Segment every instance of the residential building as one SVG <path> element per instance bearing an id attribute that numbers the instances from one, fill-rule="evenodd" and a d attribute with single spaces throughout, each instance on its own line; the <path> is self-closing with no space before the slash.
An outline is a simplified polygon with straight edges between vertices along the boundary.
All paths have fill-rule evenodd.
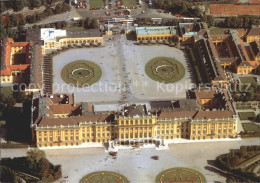
<path id="1" fill-rule="evenodd" d="M 151 102 L 152 110 L 147 110 L 146 105 L 139 105 L 123 106 L 122 111 L 102 112 L 96 112 L 80 113 L 64 116 L 55 115 L 51 116 L 43 116 L 39 115 L 32 126 L 35 137 L 34 139 L 37 146 L 42 147 L 61 146 L 61 147 L 82 145 L 92 142 L 117 145 L 136 145 L 146 143 L 159 143 L 163 140 L 179 139 L 182 138 L 190 140 L 215 139 L 234 137 L 237 135 L 237 117 L 234 111 L 230 98 L 230 94 L 226 91 L 198 90 L 188 91 L 188 98 L 183 100 L 175 101 L 161 101 Z M 67 102 L 69 104 L 55 104 L 58 105 L 71 105 L 68 98 L 59 98 L 60 94 L 55 97 L 57 98 L 46 96 L 47 101 Z M 44 107 L 49 110 L 54 110 L 50 107 Z"/>
<path id="2" fill-rule="evenodd" d="M 252 27 L 249 31 L 246 36 L 246 41 L 247 43 L 255 41 L 260 41 L 260 27 Z"/>
<path id="3" fill-rule="evenodd" d="M 75 31 L 68 31 L 59 29 L 51 28 L 43 28 L 39 30 L 37 29 L 29 29 L 27 32 L 27 39 L 30 40 L 37 40 L 42 42 L 42 53 L 46 55 L 46 51 L 61 49 L 62 47 L 75 46 L 81 46 L 82 44 L 86 44 L 90 45 L 91 44 L 96 45 L 100 44 L 104 42 L 104 40 L 100 31 L 92 29 L 93 30 Z"/>
<path id="4" fill-rule="evenodd" d="M 31 50 L 30 43 L 28 42 L 16 42 L 11 38 L 4 38 L 0 40 L 1 67 L 0 74 L 0 85 L 10 85 L 16 82 L 17 83 L 28 83 L 29 81 L 30 68 L 31 58 Z"/>
<path id="5" fill-rule="evenodd" d="M 160 26 L 158 27 L 136 27 L 136 31 L 137 41 L 144 40 L 169 40 L 174 38 L 175 36 L 176 38 L 176 30 L 174 26 Z"/>

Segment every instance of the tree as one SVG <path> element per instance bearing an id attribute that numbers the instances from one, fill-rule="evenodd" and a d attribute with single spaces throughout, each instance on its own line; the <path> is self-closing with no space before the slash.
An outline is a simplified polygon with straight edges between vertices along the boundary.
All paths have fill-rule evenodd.
<path id="1" fill-rule="evenodd" d="M 49 161 L 45 158 L 43 158 L 39 160 L 39 165 L 38 163 L 40 172 L 42 172 L 48 170 L 49 170 L 50 166 L 50 165 Z"/>
<path id="2" fill-rule="evenodd" d="M 46 6 L 47 4 L 47 0 L 41 0 L 41 4 L 42 6 Z"/>
<path id="3" fill-rule="evenodd" d="M 210 15 L 208 15 L 207 18 L 207 23 L 209 27 L 216 25 L 215 24 L 215 20 L 214 16 Z"/>
<path id="4" fill-rule="evenodd" d="M 57 14 L 61 13 L 63 9 L 62 4 L 63 3 L 58 3 L 55 8 L 54 10 L 55 14 Z"/>
<path id="5" fill-rule="evenodd" d="M 250 20 L 248 16 L 247 16 L 243 18 L 243 27 L 248 28 L 249 26 Z"/>
<path id="6" fill-rule="evenodd" d="M 9 168 L 4 166 L 0 166 L 0 176 L 1 174 L 0 178 L 0 182 L 17 182 L 17 177 L 15 173 L 12 169 Z"/>
<path id="7" fill-rule="evenodd" d="M 84 22 L 81 18 L 78 23 L 79 27 L 83 27 L 84 23 Z"/>
<path id="8" fill-rule="evenodd" d="M 34 148 L 36 149 L 32 149 L 27 152 L 27 160 L 30 161 L 36 161 L 37 163 L 42 159 L 46 157 L 45 152 L 41 150 Z"/>
<path id="9" fill-rule="evenodd" d="M 84 28 L 86 29 L 91 28 L 92 19 L 88 17 L 87 17 L 84 22 Z"/>
<path id="10" fill-rule="evenodd" d="M 97 29 L 98 27 L 98 23 L 96 19 L 92 19 L 91 23 L 91 27 L 89 28 Z"/>
<path id="11" fill-rule="evenodd" d="M 20 17 L 19 24 L 20 25 L 25 25 L 26 24 L 26 20 L 23 15 Z"/>
<path id="12" fill-rule="evenodd" d="M 14 0 L 13 3 L 13 10 L 16 11 L 20 11 L 24 8 L 26 3 L 25 0 Z"/>
<path id="13" fill-rule="evenodd" d="M 230 17 L 226 17 L 225 19 L 225 23 L 226 27 L 231 27 L 231 18 Z"/>
<path id="14" fill-rule="evenodd" d="M 39 8 L 41 5 L 41 1 L 39 0 L 33 0 L 32 3 L 34 8 Z"/>
<path id="15" fill-rule="evenodd" d="M 47 8 L 44 10 L 44 14 L 47 18 L 47 16 L 50 16 L 54 14 L 54 12 L 52 8 Z"/>
<path id="16" fill-rule="evenodd" d="M 198 17 L 200 16 L 202 12 L 200 8 L 197 6 L 196 6 L 194 10 L 194 14 L 197 18 Z"/>
<path id="17" fill-rule="evenodd" d="M 33 24 L 36 20 L 36 14 L 32 14 L 34 15 L 29 15 L 26 17 L 26 21 L 31 24 L 32 22 Z"/>
<path id="18" fill-rule="evenodd" d="M 2 0 L 0 3 L 0 13 L 2 13 L 6 11 L 7 9 L 4 2 Z"/>
<path id="19" fill-rule="evenodd" d="M 5 38 L 3 37 L 7 37 L 6 29 L 0 24 L 0 39 Z"/>
<path id="20" fill-rule="evenodd" d="M 183 2 L 181 6 L 181 9 L 184 14 L 188 13 L 188 9 L 187 2 Z"/>
<path id="21" fill-rule="evenodd" d="M 255 99 L 255 92 L 253 87 L 251 87 L 250 86 L 249 91 L 247 95 L 247 100 L 249 100 L 250 101 Z"/>
<path id="22" fill-rule="evenodd" d="M 201 18 L 203 22 L 207 22 L 207 15 L 203 14 Z"/>

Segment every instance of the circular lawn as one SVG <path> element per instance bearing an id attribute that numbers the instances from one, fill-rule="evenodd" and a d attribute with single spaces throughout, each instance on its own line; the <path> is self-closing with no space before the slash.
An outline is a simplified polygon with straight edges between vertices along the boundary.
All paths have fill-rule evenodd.
<path id="1" fill-rule="evenodd" d="M 172 58 L 166 57 L 156 57 L 151 60 L 146 64 L 145 69 L 146 74 L 152 79 L 156 81 L 161 82 L 168 84 L 168 83 L 172 83 L 176 82 L 180 80 L 184 77 L 185 73 L 185 69 L 183 65 L 178 61 Z"/>
<path id="2" fill-rule="evenodd" d="M 63 67 L 62 71 L 61 72 L 61 76 L 64 82 L 65 82 L 75 87 L 77 87 L 81 88 L 89 86 L 95 83 L 101 78 L 102 72 L 101 68 L 96 64 L 92 62 L 84 60 L 78 60 L 73 62 L 72 62 Z"/>
<path id="3" fill-rule="evenodd" d="M 104 171 L 100 171 L 98 172 L 94 172 L 87 175 L 83 177 L 80 181 L 80 183 L 129 183 L 129 180 L 128 182 L 127 178 L 120 174 L 114 172 Z"/>
<path id="4" fill-rule="evenodd" d="M 186 168 L 171 168 L 173 169 L 168 169 L 164 171 L 157 175 L 156 179 L 156 183 L 165 183 L 172 182 L 179 183 L 183 182 L 188 183 L 206 183 L 206 180 L 204 176 L 200 173 L 199 172 L 192 169 Z"/>

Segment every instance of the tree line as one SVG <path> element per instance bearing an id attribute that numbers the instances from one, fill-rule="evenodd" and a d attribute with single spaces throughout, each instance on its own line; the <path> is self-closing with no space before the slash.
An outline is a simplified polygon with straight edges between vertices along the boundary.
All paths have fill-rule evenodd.
<path id="1" fill-rule="evenodd" d="M 46 9 L 41 13 L 36 12 L 35 14 L 25 16 L 21 14 L 18 14 L 4 15 L 4 18 L 2 18 L 0 23 L 0 38 L 9 37 L 16 39 L 17 39 L 22 35 L 23 37 L 24 32 L 22 32 L 18 31 L 25 28 L 21 28 L 26 24 L 32 24 L 43 19 L 47 17 L 55 14 L 59 14 L 68 11 L 72 10 L 71 9 L 70 5 L 66 3 L 58 3 L 54 8 L 46 7 Z M 64 27 L 64 23 L 57 23 L 57 27 Z M 17 27 L 17 30 L 13 29 L 11 29 L 15 27 Z"/>
<path id="2" fill-rule="evenodd" d="M 154 0 L 153 3 L 155 8 L 157 9 L 161 9 L 166 10 L 174 14 L 178 14 L 179 13 L 186 16 L 195 16 L 199 17 L 202 12 L 200 8 L 197 6 L 196 5 L 194 9 L 193 6 L 192 2 L 185 1 L 181 1 L 163 0 Z"/>
<path id="3" fill-rule="evenodd" d="M 251 25 L 259 25 L 260 23 L 260 22 L 256 17 L 252 16 L 245 16 L 243 17 L 226 17 L 224 23 L 224 27 L 231 28 L 248 28 L 253 26 Z"/>
<path id="4" fill-rule="evenodd" d="M 1 162 L 0 170 L 1 176 L 1 182 L 19 182 L 19 177 L 16 172 L 17 171 L 18 171 L 32 175 L 39 178 L 41 183 L 42 182 L 52 182 L 61 178 L 62 174 L 61 169 L 61 165 L 54 165 L 47 160 L 49 159 L 47 159 L 44 151 L 37 149 L 33 149 L 29 151 L 28 151 L 26 157 L 21 157 L 12 159 L 8 158 L 2 159 Z"/>
<path id="5" fill-rule="evenodd" d="M 259 182 L 259 177 L 249 169 L 246 168 L 242 169 L 241 168 L 237 169 L 236 170 L 236 166 L 245 161 L 259 154 L 260 146 L 241 146 L 240 149 L 231 150 L 230 153 L 221 155 L 216 158 L 216 166 L 221 169 L 229 172 L 229 177 L 227 178 L 227 182 Z"/>
<path id="6" fill-rule="evenodd" d="M 0 13 L 2 13 L 9 9 L 13 9 L 13 11 L 17 12 L 23 10 L 23 8 L 28 7 L 30 9 L 38 8 L 42 6 L 53 6 L 59 0 L 13 0 L 11 1 L 1 1 L 0 5 Z"/>

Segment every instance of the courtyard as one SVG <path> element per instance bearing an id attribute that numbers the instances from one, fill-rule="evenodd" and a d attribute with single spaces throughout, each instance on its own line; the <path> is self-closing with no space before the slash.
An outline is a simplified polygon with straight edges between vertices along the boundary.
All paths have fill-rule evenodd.
<path id="1" fill-rule="evenodd" d="M 204 176 L 207 182 L 226 182 L 226 179 L 223 175 L 222 171 L 209 164 L 211 160 L 215 160 L 216 157 L 222 154 L 228 153 L 230 149 L 237 149 L 243 145 L 258 145 L 258 138 L 250 138 L 241 140 L 231 141 L 186 143 L 178 144 L 173 144 L 169 145 L 169 150 L 155 150 L 155 148 L 119 150 L 116 158 L 109 155 L 109 153 L 104 151 L 104 148 L 97 148 L 67 149 L 45 150 L 48 159 L 53 163 L 62 165 L 63 177 L 60 181 L 73 182 L 79 182 L 84 176 L 97 171 L 111 171 L 123 175 L 128 180 L 133 183 L 146 182 L 155 182 L 157 175 L 168 169 L 181 167 L 185 168 L 189 168 L 199 172 Z M 150 158 L 156 155 L 160 158 L 157 161 Z"/>
<path id="2" fill-rule="evenodd" d="M 140 103 L 155 100 L 170 100 L 186 98 L 186 90 L 194 87 L 190 75 L 186 58 L 181 50 L 163 45 L 151 46 L 140 46 L 134 45 L 134 42 L 126 40 L 125 36 L 119 36 L 114 40 L 105 42 L 105 47 L 95 48 L 89 48 L 71 49 L 58 55 L 53 58 L 53 72 L 54 76 L 53 81 L 54 85 L 53 89 L 53 93 L 75 93 L 75 102 L 106 103 L 122 104 L 129 103 Z M 77 60 L 86 60 L 92 62 L 100 67 L 102 74 L 100 79 L 95 83 L 88 87 L 74 87 L 66 83 L 61 76 L 62 68 L 66 65 Z M 148 76 L 145 71 L 145 67 L 148 62 L 157 57 L 166 57 L 177 60 L 183 67 L 181 71 L 183 75 L 177 82 L 167 84 L 155 81 Z M 168 69 L 174 69 L 173 67 Z"/>

